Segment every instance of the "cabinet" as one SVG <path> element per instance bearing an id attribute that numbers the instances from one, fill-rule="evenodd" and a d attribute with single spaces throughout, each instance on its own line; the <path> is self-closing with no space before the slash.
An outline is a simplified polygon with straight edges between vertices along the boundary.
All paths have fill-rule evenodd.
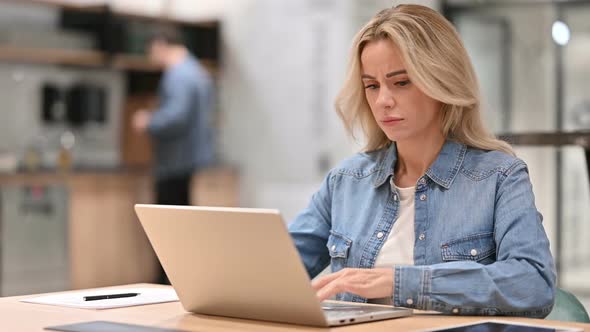
<path id="1" fill-rule="evenodd" d="M 2 187 L 0 193 L 0 296 L 8 296 L 32 293 L 58 291 L 67 289 L 69 284 L 68 231 L 68 205 L 66 188 L 61 184 L 44 186 L 13 185 Z"/>
<path id="2" fill-rule="evenodd" d="M 157 268 L 155 255 L 135 215 L 133 208 L 135 203 L 151 203 L 150 190 L 150 177 L 142 174 L 89 174 L 71 176 L 67 181 L 70 191 L 70 204 L 69 219 L 70 267 L 71 289 L 78 289 L 139 282 L 153 282 L 156 278 Z"/>
<path id="3" fill-rule="evenodd" d="M 239 206 L 239 178 L 236 170 L 228 167 L 222 168 L 212 168 L 203 170 L 193 176 L 191 188 L 191 205 L 210 206 L 216 206 L 235 207 Z"/>
<path id="4" fill-rule="evenodd" d="M 26 224 L 29 220 L 21 218 L 2 218 L 1 222 L 8 222 L 9 227 L 5 227 L 1 233 L 5 244 L 11 243 L 11 258 L 7 262 L 11 264 L 22 259 L 30 261 L 32 267 L 57 273 L 52 285 L 43 284 L 43 279 L 36 280 L 18 289 L 13 289 L 11 294 L 89 288 L 125 284 L 157 281 L 159 272 L 155 254 L 136 216 L 133 208 L 136 203 L 153 203 L 152 179 L 149 173 L 137 171 L 115 171 L 107 172 L 59 174 L 47 173 L 0 176 L 0 191 L 29 186 L 59 188 L 52 196 L 62 204 L 63 215 L 55 220 L 35 219 L 42 227 Z M 213 168 L 194 175 L 192 190 L 195 205 L 214 206 L 238 206 L 238 175 L 233 169 Z M 20 206 L 12 204 L 9 209 L 3 208 L 4 213 L 12 214 Z M 41 273 L 32 271 L 37 278 L 43 278 Z M 23 269 L 10 268 L 13 274 Z M 29 251 L 19 251 L 26 245 Z M 3 250 L 4 255 L 10 254 Z M 20 230 L 26 226 L 27 230 Z"/>

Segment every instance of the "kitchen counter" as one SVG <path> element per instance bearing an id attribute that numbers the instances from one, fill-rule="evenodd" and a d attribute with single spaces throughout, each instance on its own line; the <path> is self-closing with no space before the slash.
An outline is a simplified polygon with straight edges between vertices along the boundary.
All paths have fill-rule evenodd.
<path id="1" fill-rule="evenodd" d="M 31 171 L 19 170 L 15 172 L 0 172 L 0 185 L 6 183 L 18 183 L 19 181 L 40 180 L 49 179 L 63 181 L 71 177 L 90 176 L 116 175 L 119 176 L 149 176 L 151 173 L 150 169 L 146 168 L 136 168 L 114 167 L 112 168 L 78 168 L 65 171 L 60 171 L 52 169 L 43 169 L 36 171 Z"/>
<path id="2" fill-rule="evenodd" d="M 138 203 L 153 203 L 152 176 L 148 169 L 112 168 L 110 169 L 78 169 L 63 173 L 46 171 L 32 172 L 21 172 L 10 174 L 0 174 L 0 189 L 15 186 L 26 187 L 61 186 L 66 188 L 68 207 L 68 228 L 71 289 L 98 287 L 129 283 L 146 282 L 154 282 L 158 275 L 158 267 L 155 255 L 133 210 L 133 206 Z M 192 186 L 193 205 L 224 206 L 238 206 L 238 179 L 236 170 L 228 167 L 218 167 L 204 170 L 194 176 Z"/>

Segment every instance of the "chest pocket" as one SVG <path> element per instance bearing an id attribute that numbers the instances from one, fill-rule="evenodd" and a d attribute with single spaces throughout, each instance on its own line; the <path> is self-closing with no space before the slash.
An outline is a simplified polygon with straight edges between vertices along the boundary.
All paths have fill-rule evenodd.
<path id="1" fill-rule="evenodd" d="M 346 267 L 347 262 L 350 248 L 352 244 L 352 240 L 334 231 L 330 231 L 330 235 L 328 239 L 327 246 L 331 260 L 331 268 L 332 272 L 336 272 Z"/>
<path id="2" fill-rule="evenodd" d="M 444 243 L 441 247 L 443 261 L 475 261 L 485 265 L 495 262 L 496 248 L 494 238 L 492 232 L 486 232 L 472 235 Z"/>

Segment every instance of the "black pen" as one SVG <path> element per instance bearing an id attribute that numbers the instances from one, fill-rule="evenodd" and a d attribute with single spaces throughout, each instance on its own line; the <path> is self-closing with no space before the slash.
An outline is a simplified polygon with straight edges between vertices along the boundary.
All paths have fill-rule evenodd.
<path id="1" fill-rule="evenodd" d="M 139 293 L 121 293 L 119 294 L 100 295 L 92 296 L 85 296 L 82 298 L 86 301 L 102 300 L 107 299 L 113 299 L 120 298 L 133 297 L 139 295 Z"/>

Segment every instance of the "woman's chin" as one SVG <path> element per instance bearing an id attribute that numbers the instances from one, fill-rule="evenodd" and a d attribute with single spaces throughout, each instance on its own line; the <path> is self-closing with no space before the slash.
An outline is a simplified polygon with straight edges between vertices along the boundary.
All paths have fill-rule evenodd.
<path id="1" fill-rule="evenodd" d="M 395 142 L 407 140 L 409 136 L 410 135 L 404 135 L 400 133 L 386 133 L 386 135 L 388 138 L 390 140 Z"/>

